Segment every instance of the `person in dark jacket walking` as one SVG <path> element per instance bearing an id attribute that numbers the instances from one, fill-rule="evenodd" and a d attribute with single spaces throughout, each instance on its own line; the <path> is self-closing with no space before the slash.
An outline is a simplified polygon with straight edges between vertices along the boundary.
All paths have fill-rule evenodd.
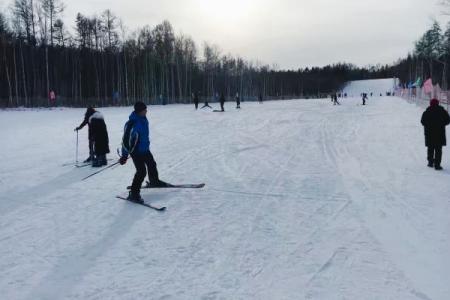
<path id="1" fill-rule="evenodd" d="M 368 93 L 363 93 L 362 96 L 362 100 L 363 104 L 361 105 L 366 105 L 366 100 L 368 99 L 367 94 Z"/>
<path id="2" fill-rule="evenodd" d="M 90 162 L 92 161 L 94 157 L 94 153 L 92 136 L 91 127 L 89 121 L 90 117 L 97 111 L 91 106 L 89 106 L 86 111 L 83 122 L 77 127 L 76 126 L 75 131 L 79 131 L 87 125 L 88 125 L 88 130 L 89 150 L 89 157 L 83 162 L 86 163 Z"/>
<path id="3" fill-rule="evenodd" d="M 333 104 L 336 105 L 340 105 L 340 103 L 338 101 L 338 97 L 336 93 L 335 92 L 332 96 Z"/>
<path id="4" fill-rule="evenodd" d="M 136 172 L 131 186 L 131 190 L 128 197 L 128 200 L 141 203 L 144 202 L 140 195 L 140 188 L 148 172 L 149 184 L 152 187 L 164 187 L 168 184 L 159 179 L 159 176 L 156 163 L 150 149 L 150 132 L 148 120 L 146 116 L 147 112 L 147 106 L 142 102 L 137 102 L 134 106 L 134 112 L 131 113 L 129 120 L 125 125 L 121 157 L 119 161 L 121 165 L 124 165 L 130 155 L 136 168 Z"/>
<path id="5" fill-rule="evenodd" d="M 240 109 L 240 102 L 241 104 L 239 93 L 236 93 L 236 98 L 235 96 L 236 102 L 236 106 L 237 104 L 236 109 Z"/>
<path id="6" fill-rule="evenodd" d="M 226 111 L 224 109 L 225 100 L 225 97 L 223 93 L 222 92 L 220 98 L 219 102 L 220 101 L 221 110 L 222 112 Z"/>
<path id="7" fill-rule="evenodd" d="M 192 93 L 192 99 L 194 103 L 196 111 L 198 109 L 199 101 L 198 95 L 196 93 Z"/>
<path id="8" fill-rule="evenodd" d="M 433 167 L 437 170 L 442 170 L 441 164 L 442 156 L 442 147 L 446 145 L 446 132 L 445 127 L 450 124 L 450 117 L 447 111 L 443 107 L 439 105 L 439 101 L 437 99 L 433 99 L 430 101 L 430 105 L 427 109 L 422 115 L 421 122 L 424 127 L 425 137 L 425 143 L 428 150 L 428 166 Z"/>
<path id="9" fill-rule="evenodd" d="M 94 157 L 92 161 L 92 167 L 99 167 L 107 165 L 106 153 L 110 153 L 109 145 L 109 141 L 107 129 L 105 121 L 103 116 L 100 112 L 96 111 L 89 119 L 89 127 L 91 131 L 91 136 L 92 140 Z"/>

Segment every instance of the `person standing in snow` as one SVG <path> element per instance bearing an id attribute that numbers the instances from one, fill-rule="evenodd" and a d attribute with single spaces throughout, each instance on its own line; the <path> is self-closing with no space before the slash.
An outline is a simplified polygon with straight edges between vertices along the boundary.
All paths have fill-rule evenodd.
<path id="1" fill-rule="evenodd" d="M 442 156 L 442 147 L 446 145 L 446 131 L 445 127 L 450 124 L 450 117 L 447 111 L 443 107 L 439 105 L 439 101 L 437 99 L 433 99 L 430 101 L 430 105 L 427 109 L 423 114 L 421 120 L 422 125 L 424 126 L 425 140 L 426 147 L 428 148 L 428 166 L 432 168 L 433 167 L 437 170 L 442 170 L 441 164 Z"/>
<path id="2" fill-rule="evenodd" d="M 196 93 L 192 93 L 192 99 L 194 103 L 196 111 L 198 109 L 199 101 L 198 95 Z"/>
<path id="3" fill-rule="evenodd" d="M 236 109 L 240 109 L 240 98 L 239 93 L 236 93 L 236 98 L 235 96 L 236 100 L 236 105 L 237 103 Z"/>
<path id="4" fill-rule="evenodd" d="M 338 101 L 338 97 L 336 93 L 333 94 L 335 95 L 332 95 L 333 104 L 336 105 L 340 105 L 340 103 Z"/>
<path id="5" fill-rule="evenodd" d="M 52 90 L 50 90 L 49 93 L 49 98 L 50 106 L 56 106 L 56 95 L 54 91 Z"/>
<path id="6" fill-rule="evenodd" d="M 85 114 L 83 122 L 77 127 L 76 126 L 75 131 L 79 131 L 87 125 L 88 125 L 88 130 L 89 150 L 89 156 L 84 162 L 84 163 L 88 163 L 92 161 L 93 159 L 94 154 L 91 127 L 89 121 L 90 118 L 96 111 L 93 106 L 89 106 L 86 111 Z"/>
<path id="7" fill-rule="evenodd" d="M 361 105 L 366 105 L 366 101 L 368 98 L 367 99 L 367 94 L 365 93 L 362 94 L 362 98 L 363 104 Z"/>
<path id="8" fill-rule="evenodd" d="M 260 104 L 264 103 L 263 102 L 263 98 L 262 93 L 260 93 L 258 99 Z"/>
<path id="9" fill-rule="evenodd" d="M 119 161 L 121 165 L 125 165 L 130 154 L 136 169 L 128 199 L 129 200 L 134 202 L 143 203 L 143 200 L 140 195 L 140 190 L 147 173 L 149 178 L 149 186 L 154 187 L 164 187 L 168 184 L 159 179 L 159 176 L 156 163 L 150 149 L 150 134 L 149 123 L 147 117 L 147 106 L 142 102 L 136 102 L 134 106 L 134 110 L 131 114 L 124 128 L 124 135 L 122 141 L 122 153 Z"/>
<path id="10" fill-rule="evenodd" d="M 92 167 L 101 167 L 107 165 L 107 161 L 106 154 L 110 152 L 109 145 L 109 141 L 107 129 L 105 121 L 103 115 L 99 111 L 95 111 L 95 113 L 90 116 L 89 121 L 89 127 L 91 131 L 91 136 L 92 140 L 94 157 L 92 161 Z"/>
<path id="11" fill-rule="evenodd" d="M 225 97 L 223 93 L 221 93 L 220 100 L 221 111 L 223 112 L 225 111 L 224 108 L 225 101 Z"/>

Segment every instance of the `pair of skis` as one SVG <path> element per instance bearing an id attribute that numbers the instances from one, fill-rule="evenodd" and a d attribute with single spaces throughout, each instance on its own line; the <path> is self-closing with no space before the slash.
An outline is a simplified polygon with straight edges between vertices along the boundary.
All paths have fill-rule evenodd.
<path id="1" fill-rule="evenodd" d="M 168 184 L 165 186 L 158 187 L 154 187 L 150 186 L 147 182 L 147 185 L 141 188 L 146 189 L 159 189 L 163 188 L 182 189 L 200 189 L 204 187 L 205 185 L 204 183 L 198 184 L 180 184 L 176 185 L 172 184 Z M 121 196 L 116 196 L 116 198 L 127 201 L 144 206 L 157 211 L 162 212 L 166 210 L 166 207 L 160 207 L 154 206 L 145 202 L 143 203 L 132 201 L 125 197 Z M 132 188 L 130 186 L 126 188 L 128 189 Z"/>

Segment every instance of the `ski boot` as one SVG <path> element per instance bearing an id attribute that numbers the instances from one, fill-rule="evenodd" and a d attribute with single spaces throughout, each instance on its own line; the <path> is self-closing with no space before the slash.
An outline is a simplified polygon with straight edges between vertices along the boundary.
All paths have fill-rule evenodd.
<path id="1" fill-rule="evenodd" d="M 429 162 L 427 166 L 431 168 L 435 167 L 434 166 L 434 163 L 433 162 Z"/>
<path id="2" fill-rule="evenodd" d="M 93 158 L 92 163 L 92 167 L 96 168 L 100 168 L 102 166 L 101 161 L 101 159 L 97 156 Z"/>
<path id="3" fill-rule="evenodd" d="M 163 181 L 159 180 L 154 182 L 148 182 L 147 180 L 146 188 L 161 188 L 168 187 L 169 185 L 169 184 Z"/>
<path id="4" fill-rule="evenodd" d="M 92 160 L 92 156 L 89 156 L 85 161 L 84 159 L 83 163 L 90 163 Z"/>
<path id="5" fill-rule="evenodd" d="M 436 165 L 435 168 L 435 170 L 440 171 L 444 169 L 440 166 L 440 165 Z"/>
<path id="6" fill-rule="evenodd" d="M 139 204 L 143 204 L 144 202 L 144 201 L 140 195 L 139 191 L 138 193 L 130 191 L 128 196 L 127 199 L 129 201 L 134 202 Z"/>
<path id="7" fill-rule="evenodd" d="M 97 157 L 98 161 L 98 164 L 101 166 L 106 166 L 107 164 L 106 154 L 104 155 L 100 155 Z"/>

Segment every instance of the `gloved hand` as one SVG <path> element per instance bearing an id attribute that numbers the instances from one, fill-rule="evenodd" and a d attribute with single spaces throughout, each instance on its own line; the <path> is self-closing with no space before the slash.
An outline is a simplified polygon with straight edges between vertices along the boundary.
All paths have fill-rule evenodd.
<path id="1" fill-rule="evenodd" d="M 119 162 L 121 165 L 125 165 L 127 161 L 128 158 L 124 156 L 122 156 L 121 158 L 120 156 Z"/>
<path id="2" fill-rule="evenodd" d="M 81 128 L 77 127 L 73 130 L 76 131 L 77 131 Z"/>

